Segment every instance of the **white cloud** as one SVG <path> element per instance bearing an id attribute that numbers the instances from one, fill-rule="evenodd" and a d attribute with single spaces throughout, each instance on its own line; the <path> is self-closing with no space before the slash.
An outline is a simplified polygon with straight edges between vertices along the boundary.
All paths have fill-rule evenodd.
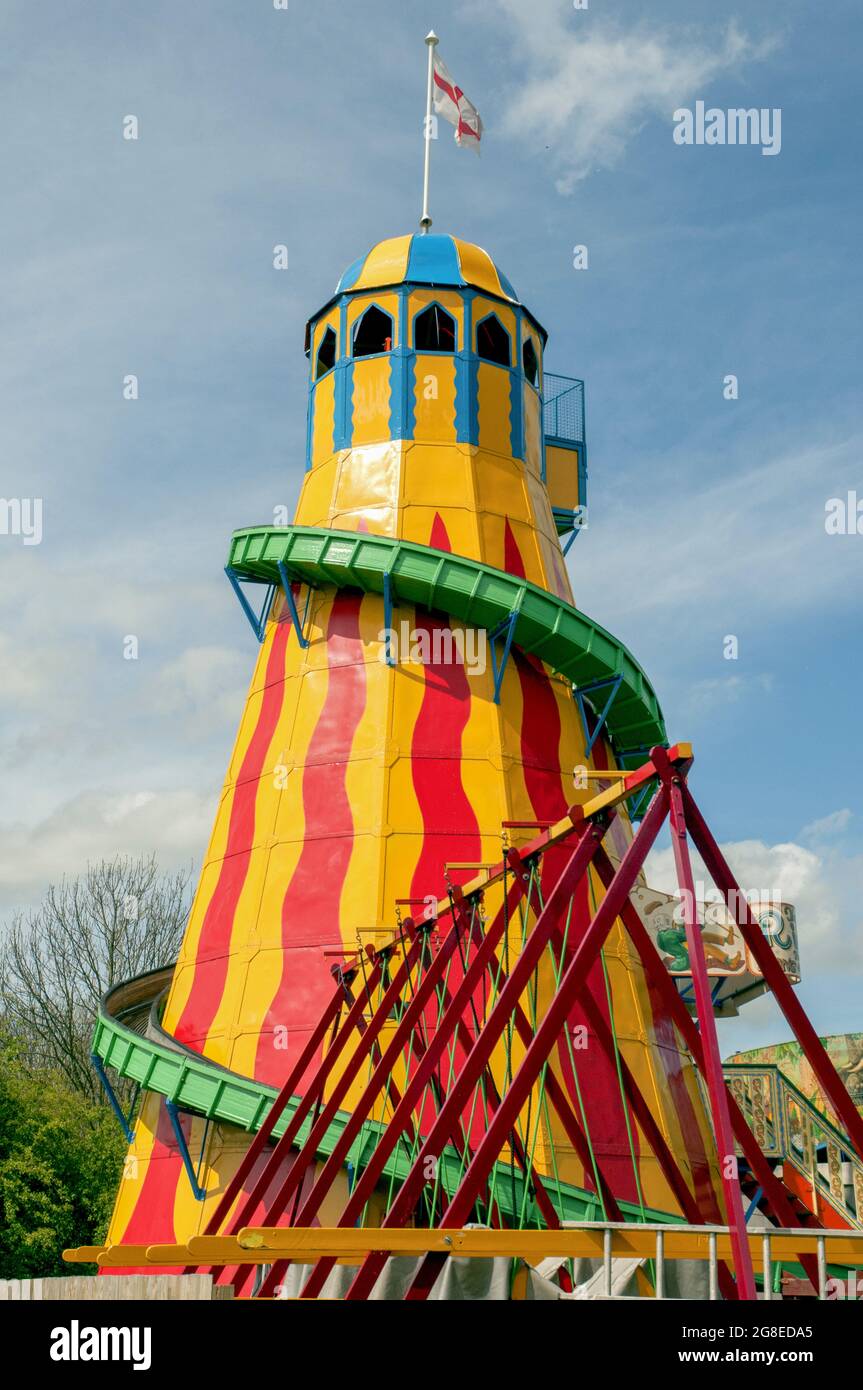
<path id="1" fill-rule="evenodd" d="M 557 182 L 558 191 L 570 194 L 577 183 L 596 170 L 615 166 L 629 142 L 650 118 L 667 120 L 670 140 L 674 108 L 703 92 L 705 86 L 719 76 L 739 74 L 746 65 L 765 58 L 777 46 L 772 39 L 756 41 L 740 30 L 733 20 L 719 33 L 697 32 L 690 27 L 660 28 L 651 20 L 627 29 L 594 16 L 576 14 L 559 0 L 503 0 L 495 9 L 502 9 L 517 32 L 518 53 L 527 68 L 523 84 L 507 111 L 505 130 L 549 150 L 561 169 Z"/>
<path id="2" fill-rule="evenodd" d="M 757 839 L 723 844 L 721 848 L 743 892 L 754 897 L 769 891 L 796 908 L 803 979 L 835 970 L 857 975 L 863 974 L 863 934 L 861 930 L 860 887 L 863 877 L 863 856 L 843 856 L 833 852 L 818 853 L 794 841 L 770 845 Z M 662 891 L 676 892 L 676 878 L 671 847 L 650 852 L 645 871 L 649 883 Z M 692 853 L 693 874 L 697 882 L 713 886 L 700 855 Z"/>
<path id="3" fill-rule="evenodd" d="M 0 826 L 0 892 L 7 907 L 35 903 L 48 884 L 81 872 L 89 862 L 125 854 L 134 856 L 155 852 L 160 867 L 167 870 L 199 860 L 214 818 L 215 806 L 212 794 L 186 790 L 158 791 L 143 789 L 119 795 L 88 790 L 63 803 L 33 826 L 13 821 Z"/>
<path id="4" fill-rule="evenodd" d="M 824 526 L 826 498 L 856 485 L 863 442 L 859 435 L 836 441 L 818 440 L 805 449 L 788 451 L 774 445 L 763 464 L 729 466 L 717 473 L 714 458 L 689 455 L 686 479 L 707 478 L 706 484 L 674 489 L 674 478 L 662 479 L 662 517 L 654 517 L 638 488 L 619 490 L 610 513 L 598 505 L 592 515 L 587 544 L 597 555 L 623 534 L 627 538 L 616 565 L 600 568 L 585 563 L 576 571 L 577 601 L 590 612 L 601 607 L 606 624 L 629 623 L 646 638 L 642 621 L 647 615 L 657 627 L 646 632 L 655 649 L 662 649 L 670 633 L 678 645 L 684 624 L 715 632 L 717 654 L 736 619 L 777 621 L 857 606 L 860 537 L 827 535 Z M 794 640 L 803 649 L 818 638 L 818 629 L 798 630 Z M 680 476 L 680 460 L 671 465 Z M 751 440 L 753 456 L 759 446 Z"/>
<path id="5" fill-rule="evenodd" d="M 805 826 L 801 833 L 803 838 L 818 842 L 832 839 L 841 836 L 848 826 L 853 814 L 849 808 L 843 808 L 814 821 Z"/>
<path id="6" fill-rule="evenodd" d="M 773 679 L 768 672 L 755 676 L 733 675 L 712 679 L 706 679 L 693 684 L 684 703 L 694 715 L 703 716 L 725 706 L 735 704 L 754 694 L 769 694 L 773 686 Z"/>
<path id="7" fill-rule="evenodd" d="M 163 666 L 155 679 L 152 708 L 155 713 L 188 715 L 194 717 L 196 730 L 200 733 L 202 726 L 217 729 L 236 720 L 243 707 L 243 697 L 249 674 L 248 655 L 240 650 L 217 645 L 188 647 L 174 659 Z"/>

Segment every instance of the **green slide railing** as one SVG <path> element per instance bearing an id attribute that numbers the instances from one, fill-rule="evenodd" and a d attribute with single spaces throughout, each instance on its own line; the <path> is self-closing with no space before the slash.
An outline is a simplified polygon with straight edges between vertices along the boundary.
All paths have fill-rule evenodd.
<path id="1" fill-rule="evenodd" d="M 102 998 L 91 1051 L 118 1074 L 174 1102 L 181 1109 L 252 1132 L 258 1129 L 277 1094 L 276 1089 L 229 1070 L 177 1042 L 158 1024 L 158 1007 L 172 976 L 173 965 L 120 984 Z M 581 1221 L 603 1219 L 602 1208 L 593 1194 L 571 1185 L 545 1180 L 563 1220 Z M 501 1163 L 495 1194 L 503 1212 L 516 1216 L 521 1212 L 524 1194 L 522 1170 Z M 347 1158 L 355 1168 L 362 1168 L 366 1149 L 370 1154 L 378 1140 L 381 1125 L 370 1120 Z M 463 1160 L 452 1148 L 441 1153 L 440 1180 L 446 1191 L 455 1191 Z M 316 1151 L 322 1160 L 332 1152 L 348 1120 L 348 1112 L 339 1111 Z M 410 1154 L 398 1148 L 386 1165 L 383 1176 L 401 1183 L 410 1169 Z M 665 1222 L 683 1219 L 624 1202 L 621 1207 L 627 1219 Z M 300 1099 L 293 1096 L 274 1127 L 274 1138 L 281 1136 Z M 312 1124 L 308 1117 L 299 1130 L 293 1146 L 299 1148 L 307 1138 Z"/>
<path id="2" fill-rule="evenodd" d="M 532 583 L 472 560 L 415 543 L 377 535 L 296 526 L 247 528 L 233 533 L 227 567 L 237 579 L 279 586 L 281 564 L 289 579 L 318 587 L 327 585 L 383 594 L 386 574 L 393 602 L 417 604 L 442 612 L 466 624 L 492 631 L 515 613 L 513 641 L 524 651 L 542 660 L 578 688 L 619 679 L 619 687 L 607 714 L 606 726 L 621 767 L 638 767 L 644 760 L 643 749 L 668 742 L 659 701 L 644 671 L 625 647 L 598 624 L 564 600 Z"/>

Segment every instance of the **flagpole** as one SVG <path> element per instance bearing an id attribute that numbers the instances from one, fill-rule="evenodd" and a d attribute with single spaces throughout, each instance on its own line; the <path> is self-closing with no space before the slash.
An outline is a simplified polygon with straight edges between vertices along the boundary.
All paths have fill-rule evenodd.
<path id="1" fill-rule="evenodd" d="M 428 48 L 427 105 L 424 131 L 425 137 L 423 192 L 423 206 L 420 227 L 423 234 L 427 234 L 432 224 L 432 219 L 429 212 L 429 192 L 430 158 L 432 123 L 433 94 L 434 50 L 439 41 L 433 30 L 426 37 L 425 42 Z"/>

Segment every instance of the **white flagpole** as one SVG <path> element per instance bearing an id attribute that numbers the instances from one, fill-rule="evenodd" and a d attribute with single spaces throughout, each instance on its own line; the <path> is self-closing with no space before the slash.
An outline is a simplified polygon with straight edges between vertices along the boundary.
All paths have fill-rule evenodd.
<path id="1" fill-rule="evenodd" d="M 432 129 L 434 50 L 439 41 L 433 30 L 426 37 L 425 42 L 428 48 L 427 102 L 425 124 L 425 145 L 423 191 L 423 206 L 420 227 L 423 234 L 427 234 L 432 224 L 432 219 L 429 212 L 429 190 L 430 156 Z"/>

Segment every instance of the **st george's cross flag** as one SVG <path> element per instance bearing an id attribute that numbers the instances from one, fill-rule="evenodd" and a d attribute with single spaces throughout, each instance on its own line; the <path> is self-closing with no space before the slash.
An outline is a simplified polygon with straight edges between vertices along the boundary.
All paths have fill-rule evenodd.
<path id="1" fill-rule="evenodd" d="M 435 52 L 433 78 L 433 97 L 434 111 L 455 126 L 454 140 L 460 147 L 473 149 L 479 153 L 483 127 L 482 121 L 477 110 L 454 81 L 440 57 Z"/>

